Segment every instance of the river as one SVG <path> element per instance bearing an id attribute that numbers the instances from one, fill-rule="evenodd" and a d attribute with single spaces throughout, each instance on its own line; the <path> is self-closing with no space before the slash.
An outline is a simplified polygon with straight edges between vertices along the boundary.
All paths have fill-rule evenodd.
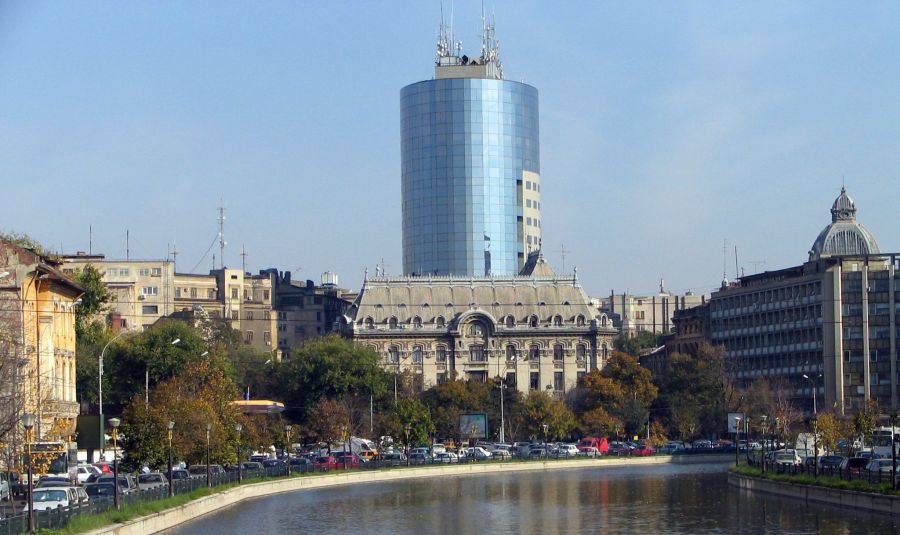
<path id="1" fill-rule="evenodd" d="M 660 465 L 457 476 L 424 480 L 395 481 L 299 491 L 251 500 L 164 532 L 168 535 L 383 534 L 466 534 L 485 533 L 498 534 L 613 533 L 672 534 L 733 533 L 833 534 L 894 533 L 900 524 L 891 517 L 738 490 L 727 485 L 726 464 L 714 465 Z"/>

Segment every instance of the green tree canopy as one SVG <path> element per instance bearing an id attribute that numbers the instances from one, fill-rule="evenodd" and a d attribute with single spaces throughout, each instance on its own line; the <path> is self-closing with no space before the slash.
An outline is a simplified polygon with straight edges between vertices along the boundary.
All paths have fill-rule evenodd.
<path id="1" fill-rule="evenodd" d="M 637 335 L 630 337 L 620 337 L 616 339 L 614 344 L 616 350 L 626 353 L 635 357 L 639 356 L 641 350 L 660 346 L 661 336 L 649 331 L 640 331 Z"/>
<path id="2" fill-rule="evenodd" d="M 561 401 L 556 399 L 547 392 L 537 390 L 529 393 L 524 400 L 517 416 L 520 420 L 523 431 L 528 436 L 534 439 L 545 439 L 543 425 L 547 425 L 546 439 L 553 440 L 568 438 L 576 426 L 575 417 L 571 410 Z"/>

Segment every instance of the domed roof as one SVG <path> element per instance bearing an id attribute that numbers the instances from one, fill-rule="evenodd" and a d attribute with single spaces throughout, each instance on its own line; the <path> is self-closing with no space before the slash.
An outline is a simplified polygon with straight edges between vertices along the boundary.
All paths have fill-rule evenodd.
<path id="1" fill-rule="evenodd" d="M 832 223 L 823 229 L 812 246 L 810 253 L 810 259 L 833 255 L 857 255 L 876 254 L 880 252 L 875 238 L 866 228 L 856 221 L 856 208 L 854 202 L 842 187 L 841 192 L 834 202 L 831 209 L 832 217 Z"/>

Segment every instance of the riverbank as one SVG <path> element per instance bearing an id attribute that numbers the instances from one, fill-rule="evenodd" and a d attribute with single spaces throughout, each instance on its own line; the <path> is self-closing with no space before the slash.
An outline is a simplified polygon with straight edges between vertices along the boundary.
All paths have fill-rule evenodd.
<path id="1" fill-rule="evenodd" d="M 726 463 L 733 459 L 730 455 L 699 455 L 695 456 L 668 456 L 633 458 L 605 457 L 607 458 L 493 463 L 470 463 L 458 465 L 434 465 L 371 471 L 357 471 L 300 476 L 234 487 L 190 502 L 176 507 L 92 531 L 89 535 L 146 535 L 159 532 L 248 500 L 283 493 L 353 484 L 362 484 L 411 479 L 536 471 L 611 468 L 627 466 L 674 464 L 699 464 Z"/>
<path id="2" fill-rule="evenodd" d="M 795 498 L 806 501 L 850 508 L 859 511 L 864 511 L 895 515 L 900 515 L 900 496 L 843 488 L 835 488 L 813 483 L 766 478 L 758 476 L 732 472 L 728 476 L 729 484 L 740 489 L 758 492 L 763 492 L 775 495 Z"/>

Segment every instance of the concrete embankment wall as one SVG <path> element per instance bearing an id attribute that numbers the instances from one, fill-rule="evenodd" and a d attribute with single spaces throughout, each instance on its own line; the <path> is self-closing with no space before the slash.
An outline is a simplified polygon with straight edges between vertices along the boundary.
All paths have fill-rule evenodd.
<path id="1" fill-rule="evenodd" d="M 536 462 L 474 463 L 455 465 L 439 465 L 397 469 L 347 472 L 288 478 L 240 486 L 192 501 L 184 505 L 132 520 L 122 524 L 113 525 L 93 531 L 89 535 L 147 535 L 168 529 L 246 500 L 288 492 L 342 485 L 451 476 L 570 469 L 590 469 L 648 465 L 728 462 L 733 457 L 726 455 L 703 455 L 695 456 L 651 457 L 623 459 L 614 458 L 567 460 Z"/>
<path id="2" fill-rule="evenodd" d="M 731 485 L 747 490 L 764 492 L 776 495 L 791 497 L 818 503 L 848 507 L 857 510 L 863 510 L 896 515 L 900 513 L 900 497 L 849 490 L 834 489 L 810 485 L 770 480 L 761 478 L 730 473 L 728 477 Z"/>

